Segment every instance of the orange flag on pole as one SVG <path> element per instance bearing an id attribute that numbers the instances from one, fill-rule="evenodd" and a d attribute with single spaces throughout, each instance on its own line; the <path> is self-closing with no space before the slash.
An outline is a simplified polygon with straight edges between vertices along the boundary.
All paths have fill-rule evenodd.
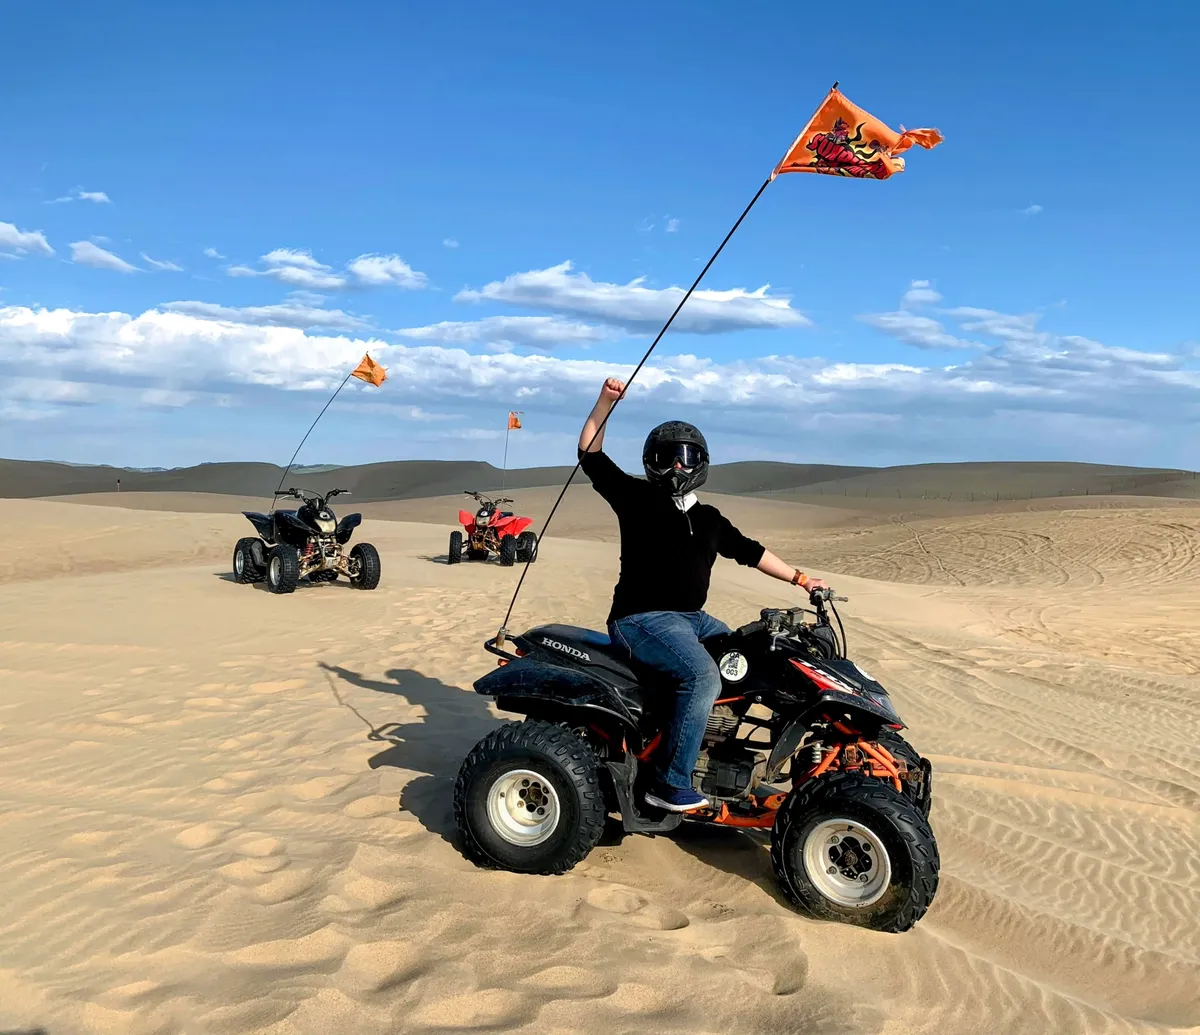
<path id="1" fill-rule="evenodd" d="M 381 386 L 386 379 L 386 370 L 366 353 L 358 366 L 352 372 L 352 376 L 377 387 Z"/>
<path id="2" fill-rule="evenodd" d="M 904 170 L 905 162 L 899 156 L 915 143 L 929 150 L 943 141 L 943 135 L 935 129 L 902 130 L 898 133 L 842 95 L 835 85 L 772 174 L 772 179 L 781 173 L 806 172 L 882 180 Z"/>
<path id="3" fill-rule="evenodd" d="M 522 426 L 518 412 L 514 411 L 510 411 L 508 419 L 508 430 L 522 429 Z"/>

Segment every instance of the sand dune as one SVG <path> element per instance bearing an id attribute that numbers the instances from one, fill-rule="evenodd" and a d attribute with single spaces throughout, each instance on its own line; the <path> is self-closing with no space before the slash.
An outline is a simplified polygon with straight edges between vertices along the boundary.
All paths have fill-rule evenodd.
<path id="1" fill-rule="evenodd" d="M 1200 483 L 1195 472 L 1062 462 L 993 462 L 924 464 L 881 468 L 757 461 L 714 464 L 708 477 L 707 491 L 725 495 L 768 495 L 833 505 L 837 496 L 856 500 L 929 499 L 974 502 L 1124 494 L 1157 497 L 1200 498 Z M 48 462 L 0 459 L 0 497 L 25 498 L 116 492 L 118 479 L 123 492 L 196 493 L 270 497 L 285 473 L 273 464 L 246 462 L 209 463 L 171 470 L 138 470 Z M 463 489 L 486 491 L 562 486 L 570 467 L 516 468 L 505 473 L 483 462 L 404 460 L 349 466 L 296 467 L 287 474 L 286 484 L 323 491 L 334 486 L 352 490 L 359 501 L 405 500 L 459 493 Z"/>
<path id="2" fill-rule="evenodd" d="M 888 684 L 917 744 L 937 766 L 933 823 L 943 854 L 943 883 L 930 914 L 908 935 L 892 936 L 810 921 L 790 911 L 775 891 L 762 842 L 744 832 L 684 828 L 674 837 L 607 839 L 578 869 L 556 879 L 477 871 L 453 848 L 449 790 L 461 757 L 500 718 L 468 687 L 490 664 L 478 645 L 495 630 L 517 573 L 494 565 L 444 565 L 447 500 L 377 505 L 362 531 L 383 553 L 384 583 L 371 595 L 333 584 L 278 598 L 225 578 L 232 542 L 249 528 L 230 499 L 207 499 L 214 511 L 173 512 L 29 500 L 5 504 L 25 543 L 0 566 L 4 694 L 0 701 L 0 1029 L 62 1033 L 372 1033 L 494 1030 L 533 1033 L 1194 1032 L 1200 1030 L 1200 671 L 1200 508 L 1189 504 L 883 515 L 749 499 L 736 519 L 797 560 L 818 566 L 846 593 L 851 652 Z M 594 625 L 604 617 L 617 553 L 587 496 L 575 495 L 531 576 L 513 625 L 551 618 Z M 756 573 L 720 566 L 710 609 L 733 622 L 792 596 Z"/>

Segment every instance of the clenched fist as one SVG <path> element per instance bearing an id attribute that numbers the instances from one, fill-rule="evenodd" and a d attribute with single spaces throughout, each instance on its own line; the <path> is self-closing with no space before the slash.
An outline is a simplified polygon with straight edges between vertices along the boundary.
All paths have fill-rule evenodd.
<path id="1" fill-rule="evenodd" d="M 600 399 L 605 402 L 614 403 L 620 399 L 626 388 L 626 383 L 616 378 L 608 378 L 604 383 L 600 395 Z"/>

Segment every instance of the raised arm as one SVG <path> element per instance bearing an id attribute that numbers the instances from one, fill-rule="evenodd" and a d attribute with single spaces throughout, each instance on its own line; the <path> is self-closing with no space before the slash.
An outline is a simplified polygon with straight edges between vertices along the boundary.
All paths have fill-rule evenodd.
<path id="1" fill-rule="evenodd" d="M 583 426 L 578 444 L 581 452 L 598 452 L 602 450 L 605 429 L 604 425 L 605 419 L 620 398 L 625 389 L 625 383 L 615 378 L 610 378 L 605 381 L 598 398 Z"/>

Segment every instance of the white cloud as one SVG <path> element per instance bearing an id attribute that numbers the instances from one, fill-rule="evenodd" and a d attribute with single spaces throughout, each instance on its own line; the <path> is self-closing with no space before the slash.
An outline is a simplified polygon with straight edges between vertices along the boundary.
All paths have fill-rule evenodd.
<path id="1" fill-rule="evenodd" d="M 658 330 L 685 294 L 682 288 L 651 289 L 644 286 L 642 277 L 623 285 L 594 281 L 585 273 L 573 273 L 570 261 L 546 269 L 513 274 L 503 280 L 492 282 L 477 290 L 464 289 L 455 296 L 457 301 L 499 301 L 525 307 L 599 319 L 608 323 L 643 331 Z M 790 298 L 768 295 L 769 284 L 752 292 L 739 288 L 724 290 L 697 290 L 677 317 L 672 329 L 701 334 L 747 329 L 809 326 L 812 321 L 790 306 Z"/>
<path id="2" fill-rule="evenodd" d="M 947 333 L 939 322 L 931 318 L 902 311 L 888 313 L 860 315 L 858 319 L 879 330 L 908 344 L 927 349 L 960 348 L 970 348 L 973 344 Z"/>
<path id="3" fill-rule="evenodd" d="M 225 259 L 226 256 L 218 252 L 216 248 L 208 247 L 203 250 L 203 254 L 207 257 L 213 259 Z"/>
<path id="4" fill-rule="evenodd" d="M 72 262 L 82 265 L 124 273 L 134 272 L 138 269 L 116 255 L 100 247 L 89 241 L 78 241 L 70 244 L 72 255 Z"/>
<path id="5" fill-rule="evenodd" d="M 73 188 L 68 194 L 45 202 L 50 204 L 70 203 L 77 200 L 86 201 L 99 204 L 110 204 L 111 200 L 105 191 L 85 191 L 79 188 Z"/>
<path id="6" fill-rule="evenodd" d="M 1119 455 L 1103 428 L 1135 429 L 1142 462 L 1155 462 L 1146 445 L 1182 456 L 1200 414 L 1200 368 L 1185 354 L 1114 347 L 1085 338 L 1039 331 L 1033 318 L 969 308 L 954 318 L 993 331 L 994 345 L 967 352 L 954 364 L 832 362 L 817 357 L 767 356 L 721 362 L 689 355 L 655 355 L 639 377 L 625 406 L 641 422 L 668 412 L 694 413 L 715 428 L 747 428 L 755 436 L 770 426 L 773 438 L 810 428 L 843 438 L 839 449 L 889 450 L 903 440 L 907 458 L 964 452 L 984 440 L 994 455 L 1076 448 L 1091 457 L 1104 448 L 1110 460 Z M 332 389 L 367 350 L 390 371 L 389 382 L 372 401 L 379 405 L 498 412 L 515 404 L 573 424 L 585 412 L 605 376 L 627 376 L 632 366 L 602 359 L 496 353 L 439 345 L 393 345 L 351 334 L 333 335 L 174 311 L 149 310 L 138 316 L 0 306 L 0 372 L 43 371 L 44 378 L 96 385 L 138 385 L 140 390 L 192 392 Z"/>
<path id="7" fill-rule="evenodd" d="M 442 243 L 444 247 L 451 249 L 457 249 L 459 246 L 459 242 L 453 238 L 445 238 Z"/>
<path id="8" fill-rule="evenodd" d="M 297 303 L 242 307 L 231 307 L 196 301 L 180 301 L 164 303 L 162 307 L 165 311 L 239 324 L 350 331 L 361 330 L 369 327 L 369 322 L 338 309 L 330 310 L 303 304 Z"/>
<path id="9" fill-rule="evenodd" d="M 1039 204 L 1032 204 L 1021 211 L 1021 214 L 1027 216 L 1033 216 L 1039 214 L 1044 211 L 1043 206 Z"/>
<path id="10" fill-rule="evenodd" d="M 665 232 L 670 233 L 677 233 L 681 222 L 678 218 L 670 217 L 667 221 Z"/>
<path id="11" fill-rule="evenodd" d="M 323 291 L 336 291 L 351 287 L 379 287 L 388 285 L 413 289 L 428 286 L 425 274 L 414 270 L 398 256 L 373 254 L 361 255 L 346 265 L 345 272 L 334 272 L 330 266 L 315 259 L 309 251 L 278 247 L 260 258 L 266 269 L 257 269 L 241 264 L 227 267 L 227 275 L 235 277 L 267 277 L 300 289 Z"/>
<path id="12" fill-rule="evenodd" d="M 369 254 L 360 256 L 347 265 L 347 270 L 354 275 L 364 284 L 372 286 L 392 285 L 409 289 L 417 289 L 426 287 L 428 282 L 425 274 L 414 270 L 397 255 L 385 255 Z"/>
<path id="13" fill-rule="evenodd" d="M 280 257 L 288 251 L 280 249 L 263 257 L 265 263 L 271 257 L 274 262 L 264 270 L 257 270 L 244 265 L 236 265 L 226 268 L 227 275 L 235 277 L 267 277 L 292 286 L 307 289 L 330 290 L 339 290 L 347 285 L 345 276 L 326 272 L 330 268 L 317 263 L 308 256 L 308 263 L 292 264 L 280 262 Z"/>
<path id="14" fill-rule="evenodd" d="M 936 303 L 942 300 L 942 295 L 932 288 L 929 280 L 913 280 L 909 288 L 903 297 L 902 302 L 903 307 L 910 307 L 928 304 Z"/>
<path id="15" fill-rule="evenodd" d="M 51 257 L 55 252 L 48 242 L 42 231 L 21 231 L 15 225 L 5 222 L 0 222 L 0 248 L 9 248 L 19 253 L 26 254 L 32 253 Z"/>
<path id="16" fill-rule="evenodd" d="M 141 257 L 151 268 L 164 271 L 168 271 L 183 272 L 183 267 L 171 261 L 163 260 L 156 260 L 150 257 L 145 252 L 141 252 Z"/>
<path id="17" fill-rule="evenodd" d="M 315 271 L 328 271 L 330 267 L 315 260 L 309 251 L 284 248 L 278 248 L 262 256 L 262 261 L 269 266 L 293 266 Z"/>
<path id="18" fill-rule="evenodd" d="M 495 316 L 476 321 L 453 322 L 445 321 L 427 326 L 398 330 L 396 334 L 423 341 L 459 345 L 482 343 L 493 345 L 524 346 L 545 350 L 563 346 L 586 346 L 603 340 L 611 336 L 605 329 L 574 321 L 548 316 Z"/>

